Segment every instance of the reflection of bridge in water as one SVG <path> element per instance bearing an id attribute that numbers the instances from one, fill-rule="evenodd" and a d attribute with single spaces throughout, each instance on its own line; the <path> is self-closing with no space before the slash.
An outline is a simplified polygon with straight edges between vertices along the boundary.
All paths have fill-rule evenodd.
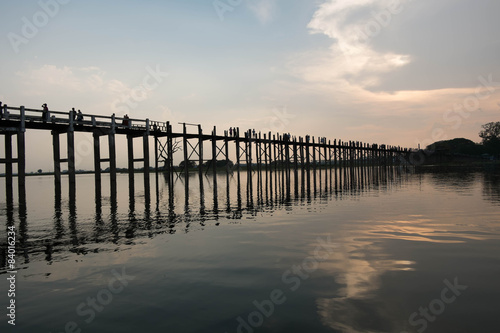
<path id="1" fill-rule="evenodd" d="M 76 189 L 76 170 L 75 155 L 79 154 L 75 146 L 75 132 L 92 133 L 93 141 L 95 185 L 97 197 L 101 194 L 101 163 L 109 163 L 110 187 L 112 193 L 116 193 L 117 172 L 115 135 L 123 135 L 127 137 L 129 188 L 133 197 L 134 190 L 134 163 L 139 162 L 143 163 L 144 187 L 147 197 L 150 193 L 150 139 L 154 139 L 154 171 L 156 175 L 156 189 L 158 193 L 158 173 L 164 171 L 172 184 L 176 175 L 184 174 L 185 187 L 189 186 L 189 170 L 190 162 L 196 162 L 200 180 L 208 170 L 213 172 L 214 184 L 217 180 L 218 162 L 225 162 L 223 168 L 228 174 L 243 167 L 248 170 L 257 171 L 275 172 L 279 169 L 316 171 L 322 168 L 369 166 L 398 164 L 400 160 L 406 160 L 409 150 L 398 147 L 350 141 L 329 140 L 312 136 L 298 137 L 288 134 L 256 133 L 249 130 L 243 133 L 237 128 L 232 132 L 224 131 L 223 135 L 218 135 L 215 126 L 210 134 L 204 134 L 200 125 L 195 125 L 198 129 L 196 133 L 188 133 L 185 122 L 181 132 L 174 132 L 170 123 L 138 119 L 134 119 L 88 114 L 78 114 L 73 110 L 69 112 L 47 111 L 9 106 L 0 104 L 0 133 L 5 137 L 5 158 L 0 159 L 0 163 L 5 164 L 6 190 L 8 201 L 13 196 L 13 164 L 17 162 L 17 170 L 19 202 L 25 201 L 25 132 L 29 129 L 47 130 L 51 132 L 53 145 L 54 179 L 56 193 L 61 187 L 61 163 L 68 163 L 69 196 L 74 198 Z M 134 157 L 133 139 L 143 137 L 142 158 Z M 67 158 L 61 158 L 60 135 L 65 133 L 67 137 Z M 174 165 L 175 151 L 182 151 L 183 170 L 175 170 Z M 109 158 L 101 158 L 101 137 L 107 137 Z M 12 145 L 12 136 L 17 136 L 17 158 L 13 158 Z M 211 147 L 209 159 L 205 158 L 204 147 L 206 143 Z M 230 146 L 234 151 L 235 163 L 233 167 L 230 163 Z M 176 150 L 177 144 L 182 144 L 182 150 Z M 165 165 L 160 169 L 162 161 Z"/>
<path id="2" fill-rule="evenodd" d="M 402 169 L 396 167 L 361 166 L 332 169 L 325 168 L 314 170 L 258 170 L 251 172 L 218 173 L 219 188 L 214 182 L 213 177 L 207 175 L 196 181 L 196 174 L 191 173 L 191 188 L 186 187 L 184 177 L 178 177 L 172 183 L 167 175 L 162 183 L 154 204 L 146 191 L 144 198 L 135 196 L 133 192 L 129 191 L 127 212 L 119 211 L 116 193 L 110 192 L 109 203 L 107 197 L 102 199 L 98 192 L 95 197 L 95 211 L 80 213 L 75 196 L 70 196 L 66 206 L 60 192 L 55 191 L 53 220 L 42 225 L 30 225 L 25 202 L 20 202 L 17 208 L 11 198 L 7 203 L 7 226 L 16 225 L 19 232 L 17 250 L 19 255 L 24 256 L 24 265 L 34 260 L 63 260 L 69 252 L 84 254 L 90 252 L 113 251 L 120 245 L 130 245 L 139 239 L 167 233 L 186 232 L 202 228 L 211 223 L 218 225 L 220 219 L 240 223 L 248 218 L 252 219 L 258 214 L 266 215 L 279 210 L 322 209 L 316 203 L 338 200 L 380 190 L 384 191 L 393 186 L 399 186 Z M 0 267 L 5 267 L 6 256 L 2 255 Z"/>

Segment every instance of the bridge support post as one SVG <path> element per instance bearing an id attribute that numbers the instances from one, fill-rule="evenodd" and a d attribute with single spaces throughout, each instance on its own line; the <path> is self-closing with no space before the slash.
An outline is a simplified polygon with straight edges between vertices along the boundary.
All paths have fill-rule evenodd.
<path id="1" fill-rule="evenodd" d="M 133 140 L 133 135 L 129 134 L 127 134 L 127 141 L 128 163 L 128 167 L 129 189 L 129 196 L 132 197 L 134 196 L 135 188 L 135 180 L 134 165 L 134 161 Z"/>
<path id="2" fill-rule="evenodd" d="M 198 167 L 200 184 L 202 183 L 203 179 L 203 134 L 201 125 L 199 123 L 198 128 Z"/>
<path id="3" fill-rule="evenodd" d="M 61 186 L 61 169 L 60 148 L 60 137 L 58 132 L 53 130 L 51 133 L 52 135 L 53 147 L 53 151 L 54 173 L 54 182 L 56 189 L 60 190 Z"/>
<path id="4" fill-rule="evenodd" d="M 226 175 L 228 176 L 230 171 L 229 162 L 229 142 L 227 134 L 227 132 L 225 133 L 224 144 L 225 149 L 226 165 Z"/>
<path id="5" fill-rule="evenodd" d="M 146 201 L 149 201 L 150 197 L 150 165 L 149 138 L 149 131 L 147 131 L 143 136 L 143 156 L 144 162 L 143 160 L 144 166 L 144 185 L 145 195 Z"/>
<path id="6" fill-rule="evenodd" d="M 116 192 L 117 188 L 116 161 L 116 153 L 115 136 L 115 132 L 108 134 L 109 157 L 110 177 L 110 181 L 111 191 L 112 195 L 117 193 Z"/>
<path id="7" fill-rule="evenodd" d="M 20 127 L 17 134 L 17 150 L 18 184 L 18 189 L 19 203 L 25 202 L 26 198 L 26 179 L 25 146 L 25 110 L 24 106 L 21 106 L 20 109 L 21 122 Z"/>
<path id="8" fill-rule="evenodd" d="M 75 161 L 74 138 L 74 132 L 71 128 L 67 133 L 67 149 L 68 165 L 68 169 L 69 185 L 70 193 L 74 192 L 76 188 L 76 176 Z"/>
<path id="9" fill-rule="evenodd" d="M 217 160 L 216 158 L 217 156 L 216 135 L 216 127 L 214 126 L 212 134 L 212 168 L 215 175 L 217 168 L 216 164 Z"/>
<path id="10" fill-rule="evenodd" d="M 183 125 L 183 146 L 184 162 L 184 166 L 185 182 L 186 188 L 187 188 L 189 180 L 188 178 L 189 174 L 189 170 L 188 169 L 189 165 L 188 160 L 188 155 L 187 130 L 185 122 Z"/>
<path id="11" fill-rule="evenodd" d="M 237 128 L 236 133 L 235 147 L 236 149 L 236 155 L 237 171 L 239 175 L 240 169 L 240 149 L 239 132 L 239 128 Z"/>
<path id="12" fill-rule="evenodd" d="M 95 186 L 96 200 L 100 200 L 101 196 L 101 180 L 100 147 L 100 138 L 98 133 L 94 131 L 93 135 L 94 157 L 94 170 Z"/>
<path id="13" fill-rule="evenodd" d="M 167 154 L 168 158 L 167 163 L 167 170 L 169 182 L 169 190 L 172 188 L 173 184 L 174 177 L 173 176 L 174 171 L 173 166 L 173 151 L 172 130 L 172 125 L 168 122 L 167 129 Z"/>
<path id="14" fill-rule="evenodd" d="M 12 155 L 12 133 L 5 133 L 5 163 L 6 185 L 6 192 L 7 202 L 12 202 L 13 194 L 13 170 L 12 166 L 13 162 Z"/>

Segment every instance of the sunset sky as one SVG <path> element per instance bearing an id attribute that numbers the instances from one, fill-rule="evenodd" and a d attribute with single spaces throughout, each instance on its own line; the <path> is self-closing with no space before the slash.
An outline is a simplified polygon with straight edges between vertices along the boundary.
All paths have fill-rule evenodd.
<path id="1" fill-rule="evenodd" d="M 51 110 L 67 111 L 73 107 L 89 113 L 120 116 L 126 113 L 135 118 L 148 118 L 161 121 L 200 123 L 207 132 L 215 125 L 222 130 L 231 126 L 299 135 L 325 136 L 330 139 L 355 140 L 413 147 L 423 146 L 438 140 L 464 137 L 479 142 L 478 133 L 485 122 L 500 121 L 500 2 L 496 0 L 394 0 L 222 0 L 118 1 L 43 0 L 39 1 L 1 1 L 0 101 L 9 105 L 36 108 L 46 102 Z M 52 169 L 50 132 L 33 131 L 27 134 L 28 169 Z M 120 150 L 119 166 L 125 166 L 126 153 Z M 80 166 L 91 169 L 92 157 Z M 1 143 L 0 154 L 5 152 Z"/>

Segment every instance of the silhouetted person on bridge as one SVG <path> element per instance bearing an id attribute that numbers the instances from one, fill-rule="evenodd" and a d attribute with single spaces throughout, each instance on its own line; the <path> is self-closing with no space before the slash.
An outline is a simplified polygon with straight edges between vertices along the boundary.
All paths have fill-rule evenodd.
<path id="1" fill-rule="evenodd" d="M 71 116 L 74 122 L 76 119 L 76 112 L 75 108 L 72 108 L 69 113 L 70 113 L 70 118 Z"/>
<path id="2" fill-rule="evenodd" d="M 45 124 L 47 121 L 49 116 L 49 112 L 48 107 L 46 103 L 45 103 L 43 104 L 42 105 L 43 110 L 42 113 L 42 120 Z"/>
<path id="3" fill-rule="evenodd" d="M 83 119 L 83 115 L 81 111 L 79 110 L 78 109 L 77 117 L 77 121 L 79 124 L 82 123 Z"/>
<path id="4" fill-rule="evenodd" d="M 126 126 L 127 128 L 129 125 L 129 117 L 126 113 L 123 118 L 122 125 Z"/>

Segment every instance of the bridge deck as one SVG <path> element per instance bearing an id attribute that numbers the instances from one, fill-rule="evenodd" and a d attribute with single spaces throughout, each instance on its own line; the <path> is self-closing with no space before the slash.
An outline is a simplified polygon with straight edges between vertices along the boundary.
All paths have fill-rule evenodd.
<path id="1" fill-rule="evenodd" d="M 194 139 L 205 141 L 217 140 L 234 141 L 260 143 L 286 143 L 291 145 L 295 144 L 299 146 L 307 145 L 311 147 L 342 148 L 348 148 L 353 147 L 352 143 L 344 141 L 324 142 L 306 142 L 306 140 L 293 140 L 279 136 L 271 138 L 270 136 L 262 138 L 261 135 L 253 137 L 248 132 L 243 136 L 229 136 L 226 130 L 225 135 L 220 135 L 193 133 L 168 132 L 169 122 L 153 121 L 146 119 L 138 119 L 90 114 L 81 114 L 79 121 L 76 111 L 63 112 L 59 111 L 49 111 L 49 115 L 43 120 L 43 110 L 20 107 L 9 107 L 0 103 L 0 132 L 16 131 L 20 128 L 27 129 L 48 130 L 60 133 L 64 133 L 70 131 L 106 134 L 113 133 L 124 135 L 139 136 L 147 135 L 157 137 L 164 137 Z M 390 151 L 401 151 L 400 147 L 371 144 L 363 144 L 359 143 L 353 146 L 361 150 L 371 150 L 382 149 Z"/>

